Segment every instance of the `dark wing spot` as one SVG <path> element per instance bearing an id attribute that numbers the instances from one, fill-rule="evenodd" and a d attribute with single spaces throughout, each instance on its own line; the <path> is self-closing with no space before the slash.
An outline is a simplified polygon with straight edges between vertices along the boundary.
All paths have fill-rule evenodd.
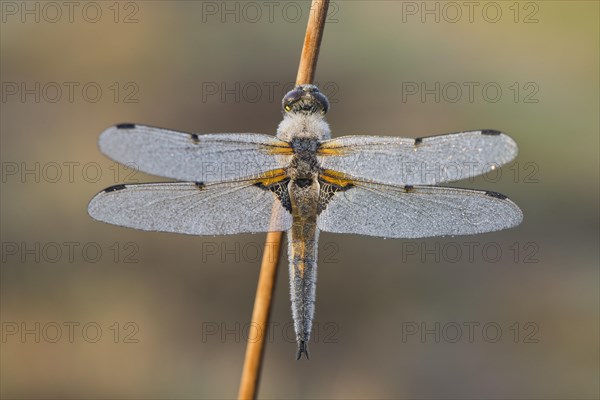
<path id="1" fill-rule="evenodd" d="M 481 131 L 481 134 L 484 135 L 496 136 L 501 134 L 501 132 L 497 130 L 486 129 Z"/>
<path id="2" fill-rule="evenodd" d="M 205 184 L 202 182 L 195 182 L 195 186 L 200 190 L 203 190 L 205 188 Z"/>
<path id="3" fill-rule="evenodd" d="M 412 185 L 405 185 L 404 188 L 407 193 L 412 191 L 414 190 L 414 186 Z"/>
<path id="4" fill-rule="evenodd" d="M 415 146 L 419 145 L 423 142 L 423 138 L 415 138 L 414 143 Z"/>
<path id="5" fill-rule="evenodd" d="M 115 125 L 117 129 L 133 129 L 137 126 L 135 124 L 131 123 L 122 123 L 122 124 Z"/>
<path id="6" fill-rule="evenodd" d="M 199 138 L 198 134 L 190 134 L 190 136 L 192 140 L 195 144 L 198 144 L 199 142 Z"/>
<path id="7" fill-rule="evenodd" d="M 501 200 L 506 200 L 508 197 L 500 193 L 495 192 L 491 191 L 487 191 L 484 193 L 488 196 L 500 199 Z"/>
<path id="8" fill-rule="evenodd" d="M 109 187 L 104 190 L 105 193 L 108 193 L 125 189 L 126 187 L 126 185 L 122 184 L 118 185 L 117 185 Z"/>

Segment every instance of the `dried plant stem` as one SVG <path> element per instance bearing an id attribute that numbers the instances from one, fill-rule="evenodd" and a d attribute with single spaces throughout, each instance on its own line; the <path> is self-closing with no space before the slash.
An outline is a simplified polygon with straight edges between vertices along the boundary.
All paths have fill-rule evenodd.
<path id="1" fill-rule="evenodd" d="M 311 10 L 309 17 L 302 53 L 296 80 L 296 84 L 308 84 L 313 82 L 323 33 L 329 4 L 329 0 L 313 0 L 311 4 Z"/>
<path id="2" fill-rule="evenodd" d="M 283 232 L 269 232 L 266 238 L 251 322 L 251 326 L 258 330 L 258 336 L 256 340 L 248 341 L 246 351 L 239 391 L 238 399 L 243 400 L 256 398 L 264 352 L 264 345 L 276 278 Z M 295 84 L 307 84 L 313 82 L 320 46 L 328 9 L 329 0 L 312 0 L 308 23 L 298 72 Z"/>

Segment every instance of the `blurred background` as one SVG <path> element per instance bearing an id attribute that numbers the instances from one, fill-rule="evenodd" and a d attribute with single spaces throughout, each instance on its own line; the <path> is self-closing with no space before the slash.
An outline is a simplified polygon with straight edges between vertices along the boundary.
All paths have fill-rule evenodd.
<path id="1" fill-rule="evenodd" d="M 414 137 L 491 127 L 508 133 L 519 143 L 519 158 L 494 174 L 455 185 L 504 192 L 524 210 L 525 221 L 515 229 L 476 236 L 409 240 L 392 240 L 322 233 L 317 302 L 310 361 L 297 361 L 290 310 L 286 255 L 280 266 L 260 391 L 260 398 L 598 398 L 599 394 L 599 161 L 599 3 L 586 1 L 481 2 L 334 1 L 330 8 L 315 80 L 333 103 L 328 117 L 334 136 L 364 134 Z M 1 119 L 1 310 L 0 395 L 4 398 L 231 398 L 237 395 L 246 341 L 254 337 L 249 324 L 265 235 L 202 237 L 136 231 L 95 222 L 85 212 L 91 196 L 111 184 L 162 180 L 115 164 L 100 153 L 96 143 L 101 130 L 118 122 L 135 122 L 197 133 L 232 132 L 274 133 L 281 118 L 279 101 L 295 79 L 309 8 L 309 2 L 166 1 L 82 2 L 2 2 L 0 67 L 2 86 Z"/>

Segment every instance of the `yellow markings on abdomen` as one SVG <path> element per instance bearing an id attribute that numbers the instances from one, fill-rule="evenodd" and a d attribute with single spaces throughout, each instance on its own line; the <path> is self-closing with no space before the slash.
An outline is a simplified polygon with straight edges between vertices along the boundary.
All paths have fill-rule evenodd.
<path id="1" fill-rule="evenodd" d="M 291 229 L 291 234 L 288 240 L 290 240 L 290 264 L 298 274 L 301 279 L 304 279 L 306 269 L 316 265 L 317 249 L 316 224 L 312 223 L 304 224 L 293 225 Z"/>
<path id="2" fill-rule="evenodd" d="M 303 240 L 298 240 L 293 243 L 294 254 L 295 252 L 294 257 L 298 257 L 300 260 L 295 260 L 295 266 L 298 270 L 301 278 L 304 278 L 305 267 L 306 251 L 306 242 Z"/>

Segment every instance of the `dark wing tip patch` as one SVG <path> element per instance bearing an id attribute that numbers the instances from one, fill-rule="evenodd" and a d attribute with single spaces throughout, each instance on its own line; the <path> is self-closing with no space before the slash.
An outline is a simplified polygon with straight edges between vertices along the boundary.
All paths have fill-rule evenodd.
<path id="1" fill-rule="evenodd" d="M 414 144 L 415 146 L 419 145 L 423 142 L 423 138 L 415 138 L 414 140 Z"/>
<path id="2" fill-rule="evenodd" d="M 204 189 L 206 185 L 202 182 L 194 182 L 195 185 L 199 190 L 203 190 Z"/>
<path id="3" fill-rule="evenodd" d="M 199 143 L 199 138 L 198 134 L 192 133 L 191 132 L 190 136 L 192 140 L 195 144 Z"/>
<path id="4" fill-rule="evenodd" d="M 127 185 L 123 184 L 118 184 L 120 185 L 115 185 L 104 189 L 104 193 L 108 193 L 125 189 Z"/>
<path id="5" fill-rule="evenodd" d="M 412 185 L 405 185 L 404 188 L 407 193 L 412 192 L 414 190 L 414 186 Z"/>
<path id="6" fill-rule="evenodd" d="M 117 124 L 116 127 L 118 129 L 133 129 L 137 126 L 135 124 L 131 123 L 120 123 L 122 124 Z"/>
<path id="7" fill-rule="evenodd" d="M 501 134 L 501 132 L 497 130 L 488 129 L 480 131 L 482 135 L 485 135 L 496 136 Z"/>
<path id="8" fill-rule="evenodd" d="M 488 196 L 496 198 L 502 200 L 506 200 L 508 197 L 500 193 L 491 191 L 487 191 L 484 193 Z"/>

